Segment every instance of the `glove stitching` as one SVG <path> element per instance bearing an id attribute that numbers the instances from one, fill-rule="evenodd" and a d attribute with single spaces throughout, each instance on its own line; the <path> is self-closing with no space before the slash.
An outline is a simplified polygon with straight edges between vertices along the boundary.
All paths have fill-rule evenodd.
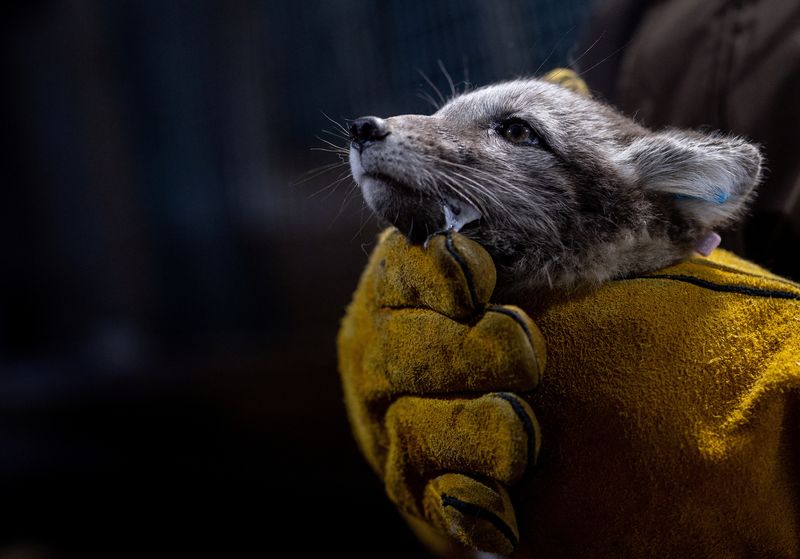
<path id="1" fill-rule="evenodd" d="M 740 285 L 731 285 L 719 284 L 691 276 L 685 275 L 676 275 L 665 274 L 661 275 L 653 275 L 643 276 L 634 279 L 665 279 L 679 281 L 695 285 L 696 286 L 720 292 L 733 293 L 757 297 L 797 300 L 800 301 L 800 295 L 786 291 L 761 289 Z"/>
<path id="2" fill-rule="evenodd" d="M 499 392 L 494 395 L 508 402 L 519 419 L 527 436 L 527 460 L 525 470 L 531 465 L 535 465 L 536 460 L 535 453 L 535 429 L 531 420 L 524 408 L 515 395 L 509 393 Z"/>
<path id="3" fill-rule="evenodd" d="M 800 283 L 794 282 L 785 278 L 749 272 L 742 270 L 716 262 L 712 262 L 699 258 L 692 258 L 687 261 L 692 264 L 715 270 L 726 272 L 731 275 L 738 275 L 776 283 L 782 284 L 790 288 L 800 288 Z"/>
<path id="4" fill-rule="evenodd" d="M 511 543 L 512 547 L 517 548 L 518 540 L 513 531 L 502 519 L 490 511 L 478 505 L 464 501 L 450 495 L 442 494 L 441 499 L 442 507 L 452 507 L 463 515 L 469 515 L 486 520 L 492 524 Z"/>
<path id="5" fill-rule="evenodd" d="M 506 315 L 512 318 L 516 322 L 518 323 L 525 333 L 528 340 L 531 346 L 533 346 L 532 334 L 528 326 L 525 322 L 518 314 L 511 310 L 507 308 L 497 305 L 489 305 L 488 310 Z"/>
<path id="6" fill-rule="evenodd" d="M 466 281 L 472 302 L 472 306 L 476 311 L 480 311 L 482 307 L 479 302 L 474 283 L 474 279 L 471 271 L 463 257 L 458 253 L 454 245 L 452 231 L 448 231 L 445 236 L 445 245 L 448 251 L 460 267 Z"/>
<path id="7" fill-rule="evenodd" d="M 431 312 L 451 320 L 458 321 L 449 315 L 436 309 L 424 306 L 408 305 L 383 305 L 378 308 L 381 310 L 397 311 L 412 310 L 422 310 Z"/>
<path id="8" fill-rule="evenodd" d="M 534 353 L 534 358 L 533 360 L 536 367 L 536 377 L 535 386 L 539 384 L 541 374 L 539 368 L 539 363 L 535 356 L 533 337 L 531 332 L 526 322 L 515 312 L 505 307 L 497 305 L 490 305 L 488 308 L 489 311 L 496 312 L 510 317 L 521 327 L 525 334 L 531 348 Z"/>

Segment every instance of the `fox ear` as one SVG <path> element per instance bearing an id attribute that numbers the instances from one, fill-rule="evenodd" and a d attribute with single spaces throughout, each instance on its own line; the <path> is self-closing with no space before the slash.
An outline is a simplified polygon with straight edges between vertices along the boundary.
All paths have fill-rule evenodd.
<path id="1" fill-rule="evenodd" d="M 544 80 L 559 85 L 586 97 L 592 97 L 591 93 L 585 81 L 573 70 L 565 68 L 556 68 L 541 77 Z"/>
<path id="2" fill-rule="evenodd" d="M 646 190 L 671 196 L 679 210 L 688 218 L 704 229 L 715 229 L 730 223 L 742 213 L 755 195 L 755 188 L 760 181 L 762 169 L 762 157 L 757 147 L 738 137 L 671 130 L 652 134 L 634 140 L 625 151 L 624 158 L 628 168 L 632 170 L 640 186 Z"/>

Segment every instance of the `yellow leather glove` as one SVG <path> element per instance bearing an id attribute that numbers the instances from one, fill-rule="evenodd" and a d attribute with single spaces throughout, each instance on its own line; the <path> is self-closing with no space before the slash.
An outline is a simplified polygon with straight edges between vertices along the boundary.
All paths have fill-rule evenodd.
<path id="1" fill-rule="evenodd" d="M 545 351 L 540 331 L 518 307 L 488 305 L 495 281 L 495 268 L 489 255 L 479 245 L 453 232 L 432 237 L 427 248 L 410 245 L 397 230 L 388 230 L 373 253 L 342 326 L 339 337 L 340 364 L 347 407 L 358 443 L 373 468 L 383 478 L 389 498 L 408 516 L 422 518 L 468 547 L 504 553 L 512 552 L 519 538 L 514 510 L 505 487 L 518 482 L 535 461 L 540 445 L 539 426 L 524 396 L 536 388 L 544 367 Z"/>
<path id="2" fill-rule="evenodd" d="M 515 558 L 689 558 L 800 557 L 800 287 L 722 250 L 644 276 L 609 282 L 591 293 L 550 302 L 539 308 L 517 301 L 525 309 L 487 305 L 496 277 L 490 257 L 477 245 L 456 234 L 434 238 L 427 250 L 409 245 L 397 232 L 385 232 L 365 271 L 342 326 L 339 339 L 340 366 L 348 411 L 361 450 L 384 481 L 389 495 L 428 544 L 441 543 L 430 526 L 467 546 L 509 554 L 518 537 Z M 542 333 L 547 341 L 547 374 L 540 378 L 544 364 Z M 438 554 L 456 556 L 460 550 L 438 547 Z M 535 410 L 545 436 L 540 452 L 537 420 Z"/>

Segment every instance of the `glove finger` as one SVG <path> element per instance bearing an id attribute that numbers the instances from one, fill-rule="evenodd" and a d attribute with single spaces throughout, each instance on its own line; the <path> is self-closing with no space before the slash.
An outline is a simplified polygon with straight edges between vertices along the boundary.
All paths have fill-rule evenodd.
<path id="1" fill-rule="evenodd" d="M 471 326 L 454 321 L 438 313 L 423 309 L 402 309 L 386 311 L 376 325 L 376 334 L 366 351 L 364 365 L 369 370 L 384 371 L 391 390 L 396 393 L 415 394 L 437 394 L 453 392 L 507 390 L 522 392 L 532 390 L 538 385 L 545 363 L 544 340 L 537 327 L 521 310 L 506 306 L 490 306 L 478 322 Z"/>
<path id="2" fill-rule="evenodd" d="M 496 270 L 490 255 L 478 244 L 453 231 L 433 236 L 425 247 L 410 244 L 402 234 L 394 230 L 384 235 L 378 249 L 375 289 L 375 295 L 379 306 L 394 308 L 417 307 L 428 308 L 457 320 L 465 320 L 475 315 L 487 304 L 496 283 Z"/>
<path id="3" fill-rule="evenodd" d="M 530 407 L 519 397 L 507 392 L 489 393 L 476 399 L 435 399 L 410 396 L 400 398 L 391 405 L 385 417 L 389 447 L 384 472 L 387 494 L 402 510 L 420 516 L 419 505 L 426 480 L 442 472 L 456 472 L 483 478 L 490 478 L 510 485 L 520 479 L 528 466 L 535 463 L 541 441 L 539 425 Z"/>
<path id="4" fill-rule="evenodd" d="M 431 480 L 425 488 L 423 502 L 425 517 L 442 532 L 449 535 L 463 545 L 483 551 L 502 554 L 510 554 L 518 544 L 519 536 L 515 513 L 507 490 L 500 484 L 491 480 L 477 481 L 471 477 L 455 473 L 446 473 Z"/>

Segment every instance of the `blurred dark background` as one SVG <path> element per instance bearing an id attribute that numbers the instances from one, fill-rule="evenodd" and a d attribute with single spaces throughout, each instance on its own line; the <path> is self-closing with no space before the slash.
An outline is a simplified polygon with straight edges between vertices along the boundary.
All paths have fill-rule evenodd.
<path id="1" fill-rule="evenodd" d="M 0 318 L 0 558 L 179 556 L 211 551 L 220 554 L 324 556 L 336 549 L 352 557 L 423 557 L 350 437 L 336 370 L 334 335 L 378 229 L 348 178 L 329 188 L 347 169 L 339 166 L 317 176 L 305 173 L 339 161 L 322 139 L 342 145 L 326 115 L 339 122 L 366 114 L 430 113 L 424 94 L 437 95 L 421 73 L 442 91 L 450 91 L 443 66 L 457 83 L 483 84 L 565 65 L 577 57 L 576 42 L 587 15 L 586 0 L 444 1 L 152 1 L 38 0 L 6 3 L 2 20 L 2 180 Z"/>

